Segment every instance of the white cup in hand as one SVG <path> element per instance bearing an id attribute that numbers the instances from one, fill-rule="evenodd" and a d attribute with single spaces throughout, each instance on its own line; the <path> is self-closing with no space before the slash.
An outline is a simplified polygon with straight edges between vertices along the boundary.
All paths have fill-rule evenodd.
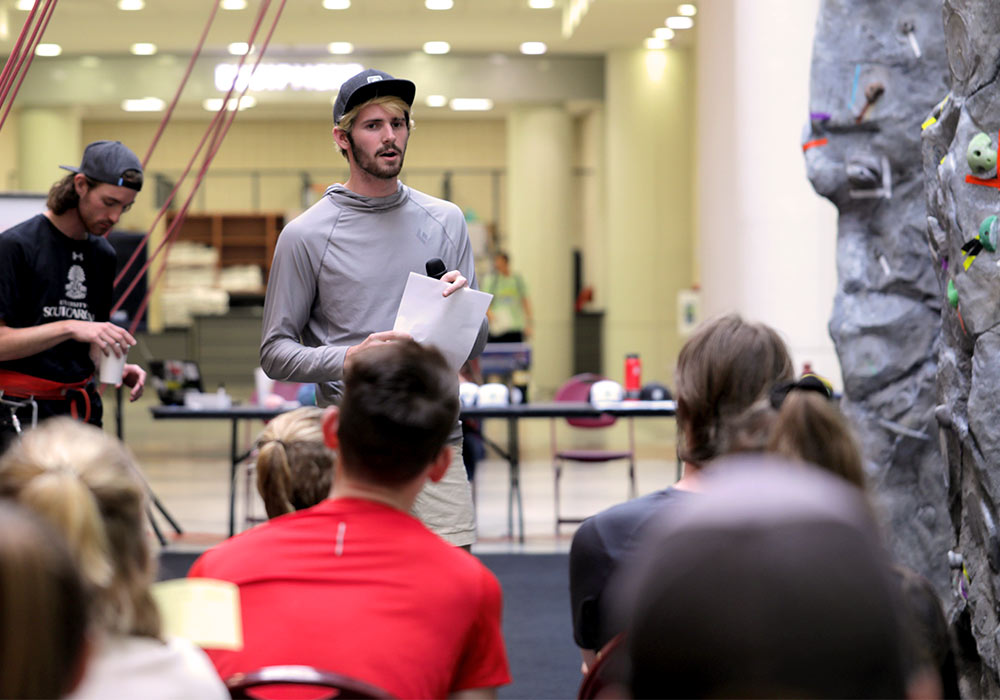
<path id="1" fill-rule="evenodd" d="M 122 384 L 124 366 L 127 355 L 127 348 L 124 348 L 120 357 L 114 353 L 101 355 L 99 366 L 99 379 L 101 383 L 116 385 Z"/>

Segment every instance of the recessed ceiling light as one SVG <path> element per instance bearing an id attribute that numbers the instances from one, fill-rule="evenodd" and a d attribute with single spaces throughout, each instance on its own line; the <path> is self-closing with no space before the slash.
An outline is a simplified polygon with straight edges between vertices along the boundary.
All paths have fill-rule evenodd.
<path id="1" fill-rule="evenodd" d="M 329 53 L 337 55 L 344 55 L 351 54 L 354 50 L 354 45 L 349 42 L 330 42 L 327 47 Z"/>
<path id="2" fill-rule="evenodd" d="M 322 6 L 326 9 L 331 10 L 345 10 L 350 8 L 351 4 L 351 0 L 323 0 Z"/>
<path id="3" fill-rule="evenodd" d="M 550 9 L 554 7 L 554 0 L 528 0 L 528 6 L 533 9 Z"/>
<path id="4" fill-rule="evenodd" d="M 247 0 L 222 0 L 221 7 L 225 10 L 237 11 L 246 9 L 247 5 Z"/>
<path id="5" fill-rule="evenodd" d="M 447 97 L 440 95 L 430 95 L 425 98 L 425 104 L 430 107 L 437 108 L 443 107 L 447 105 L 448 101 Z"/>
<path id="6" fill-rule="evenodd" d="M 444 41 L 430 41 L 423 44 L 423 51 L 428 54 L 446 54 L 450 52 L 451 48 L 449 43 Z"/>
<path id="7" fill-rule="evenodd" d="M 236 42 L 228 44 L 227 51 L 232 55 L 240 56 L 248 54 L 250 51 L 250 46 L 245 42 Z"/>
<path id="8" fill-rule="evenodd" d="M 453 0 L 425 0 L 425 7 L 429 10 L 449 10 L 453 8 L 454 4 Z"/>
<path id="9" fill-rule="evenodd" d="M 691 17 L 677 16 L 667 17 L 665 24 L 668 28 L 676 30 L 691 29 L 694 25 L 694 21 Z"/>
<path id="10" fill-rule="evenodd" d="M 667 40 L 660 39 L 653 37 L 655 38 L 647 38 L 645 41 L 645 47 L 650 50 L 661 50 L 667 48 Z"/>
<path id="11" fill-rule="evenodd" d="M 17 0 L 15 7 L 17 10 L 26 11 L 30 11 L 34 5 L 34 0 Z"/>
<path id="12" fill-rule="evenodd" d="M 672 40 L 675 36 L 675 31 L 665 26 L 654 29 L 653 35 L 656 39 L 660 39 L 666 41 Z"/>
<path id="13" fill-rule="evenodd" d="M 529 55 L 540 55 L 546 53 L 547 47 L 545 42 L 531 41 L 521 43 L 519 49 L 522 54 Z"/>
<path id="14" fill-rule="evenodd" d="M 143 0 L 118 0 L 117 6 L 119 10 L 126 11 L 138 11 L 144 9 L 145 4 Z"/>
<path id="15" fill-rule="evenodd" d="M 131 44 L 130 52 L 135 55 L 140 55 L 144 56 L 157 54 L 157 47 L 154 43 L 142 42 Z"/>
<path id="16" fill-rule="evenodd" d="M 255 97 L 248 95 L 239 98 L 230 98 L 227 103 L 227 111 L 233 111 L 237 110 L 242 111 L 254 107 L 257 103 Z M 218 112 L 223 104 L 223 98 L 208 98 L 203 101 L 203 108 L 208 111 Z"/>
<path id="17" fill-rule="evenodd" d="M 686 3 L 678 6 L 677 10 L 679 15 L 691 17 L 697 15 L 697 8 L 694 4 Z"/>
<path id="18" fill-rule="evenodd" d="M 124 111 L 133 112 L 151 112 L 162 111 L 166 105 L 162 99 L 154 97 L 145 97 L 143 98 L 123 100 L 121 106 Z"/>
<path id="19" fill-rule="evenodd" d="M 42 56 L 52 57 L 60 55 L 62 53 L 62 49 L 59 44 L 49 43 L 39 43 L 35 50 L 35 55 Z"/>
<path id="20" fill-rule="evenodd" d="M 492 100 L 487 98 L 455 98 L 450 101 L 450 108 L 455 111 L 487 111 L 493 109 L 494 104 Z"/>

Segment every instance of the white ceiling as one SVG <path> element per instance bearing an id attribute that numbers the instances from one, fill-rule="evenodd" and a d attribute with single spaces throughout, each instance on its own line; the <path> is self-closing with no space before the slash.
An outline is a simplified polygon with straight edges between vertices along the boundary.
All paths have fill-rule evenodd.
<path id="1" fill-rule="evenodd" d="M 360 54 L 417 50 L 428 40 L 448 41 L 455 53 L 514 53 L 522 41 L 544 41 L 554 55 L 595 55 L 621 48 L 639 48 L 655 27 L 663 26 L 664 18 L 675 13 L 680 0 L 592 0 L 578 27 L 567 39 L 562 32 L 564 8 L 571 0 L 557 0 L 555 9 L 537 10 L 529 8 L 526 0 L 457 0 L 450 11 L 427 11 L 422 0 L 354 0 L 350 9 L 341 11 L 324 10 L 320 0 L 287 0 L 268 55 L 322 53 L 331 41 L 351 41 Z M 117 10 L 117 0 L 59 0 L 43 41 L 61 44 L 65 55 L 126 55 L 132 42 L 153 42 L 162 52 L 190 54 L 208 18 L 214 0 L 146 0 L 145 10 L 130 12 Z M 206 52 L 223 53 L 228 43 L 247 40 L 261 0 L 249 0 L 249 8 L 242 11 L 219 10 L 206 44 Z M 0 51 L 9 51 L 28 13 L 13 9 L 14 0 L 0 0 L 0 9 L 7 14 L 8 36 L 0 41 Z M 690 31 L 678 33 L 677 45 L 685 45 L 691 41 Z M 272 0 L 268 18 L 273 17 L 280 0 Z"/>

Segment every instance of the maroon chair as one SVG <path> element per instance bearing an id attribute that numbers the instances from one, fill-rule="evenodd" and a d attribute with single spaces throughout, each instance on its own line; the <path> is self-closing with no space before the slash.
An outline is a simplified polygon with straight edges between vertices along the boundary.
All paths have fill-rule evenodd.
<path id="1" fill-rule="evenodd" d="M 251 672 L 236 674 L 225 681 L 232 699 L 268 698 L 265 690 L 269 687 L 273 689 L 282 688 L 281 697 L 288 697 L 287 690 L 288 686 L 330 691 L 326 695 L 308 697 L 336 698 L 344 700 L 393 700 L 394 696 L 375 686 L 343 675 L 301 665 L 268 666 Z"/>
<path id="2" fill-rule="evenodd" d="M 562 449 L 557 446 L 556 437 L 556 419 L 551 420 L 551 441 L 554 475 L 554 489 L 556 529 L 558 535 L 561 523 L 581 523 L 585 517 L 562 517 L 560 503 L 560 486 L 564 464 L 569 463 L 595 464 L 619 460 L 628 460 L 628 498 L 634 498 L 637 492 L 635 475 L 634 442 L 634 428 L 632 420 L 628 418 L 628 450 L 580 449 Z M 573 376 L 559 388 L 555 396 L 556 402 L 589 402 L 591 385 L 605 378 L 595 374 L 586 373 Z M 591 429 L 607 428 L 616 422 L 616 417 L 608 415 L 593 418 L 566 418 L 566 422 L 574 428 Z"/>
<path id="3" fill-rule="evenodd" d="M 624 633 L 619 633 L 608 642 L 597 654 L 587 673 L 581 683 L 577 696 L 578 700 L 594 700 L 598 698 L 628 697 L 627 692 L 627 665 L 626 652 L 624 648 Z"/>

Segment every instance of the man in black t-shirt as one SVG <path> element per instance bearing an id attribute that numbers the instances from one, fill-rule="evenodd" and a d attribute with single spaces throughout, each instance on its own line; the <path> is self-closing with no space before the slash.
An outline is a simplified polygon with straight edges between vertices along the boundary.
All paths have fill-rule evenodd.
<path id="1" fill-rule="evenodd" d="M 142 185 L 142 166 L 135 154 L 119 142 L 99 141 L 87 145 L 79 168 L 60 166 L 72 172 L 50 188 L 45 212 L 0 233 L 0 390 L 4 399 L 18 400 L 34 397 L 38 403 L 38 419 L 66 413 L 101 426 L 102 408 L 92 375 L 101 354 L 122 356 L 136 341 L 130 333 L 109 321 L 116 259 L 112 246 L 104 237 L 130 207 Z M 32 412 L 29 406 L 14 411 L 8 404 L 0 405 L 0 451 L 22 423 L 30 426 Z M 136 400 L 142 393 L 146 374 L 138 365 L 126 364 L 122 382 L 130 388 L 130 400 Z"/>

